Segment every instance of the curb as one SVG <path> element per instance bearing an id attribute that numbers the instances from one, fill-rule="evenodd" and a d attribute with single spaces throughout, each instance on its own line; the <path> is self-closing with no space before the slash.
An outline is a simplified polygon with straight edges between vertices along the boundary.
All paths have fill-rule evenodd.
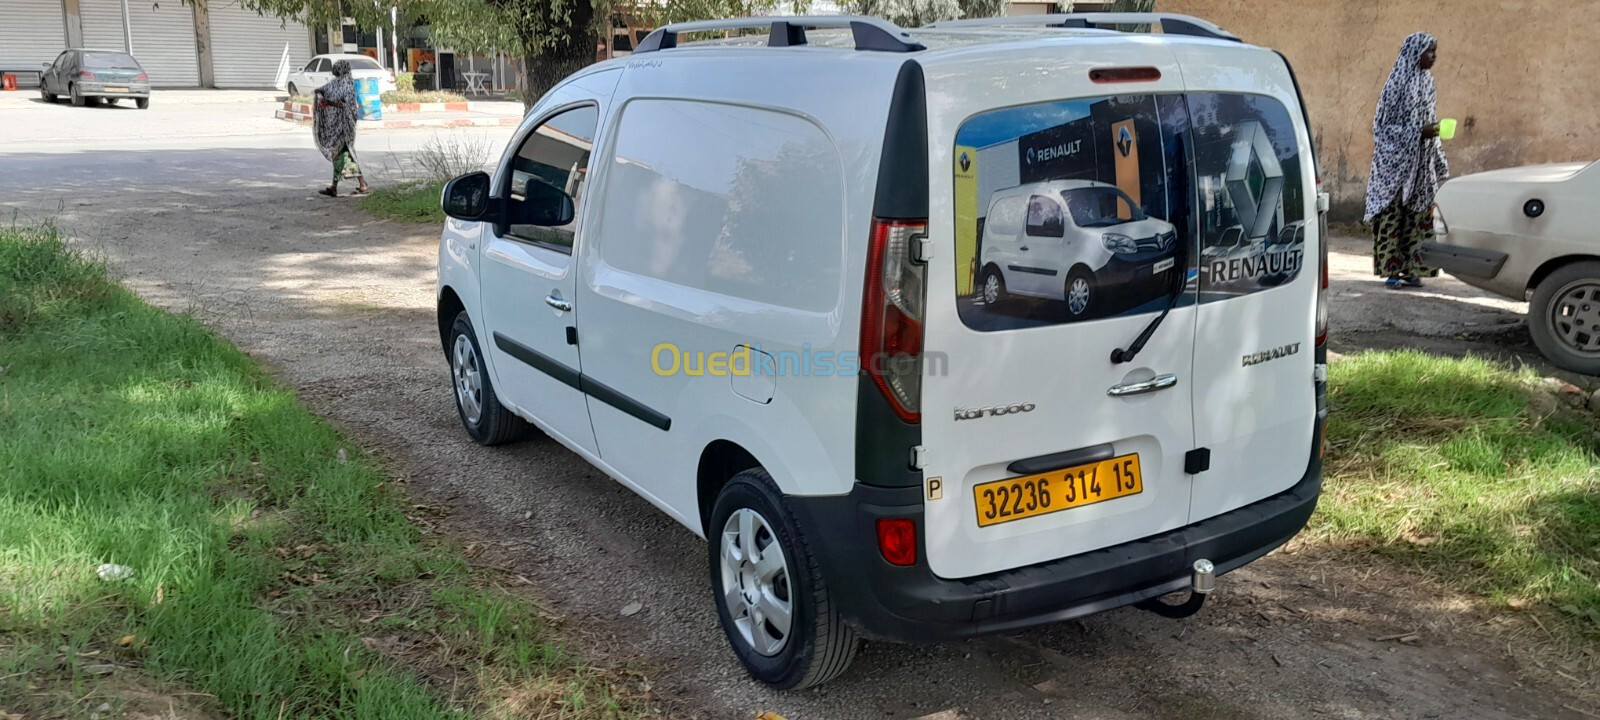
<path id="1" fill-rule="evenodd" d="M 474 112 L 479 110 L 474 102 L 449 102 L 445 103 L 412 103 L 382 104 L 382 110 L 383 114 L 402 114 L 436 112 Z M 284 101 L 282 110 L 291 113 L 311 115 L 313 111 L 310 103 L 299 103 Z"/>
<path id="2" fill-rule="evenodd" d="M 435 119 L 420 118 L 416 119 L 392 120 L 388 119 L 358 121 L 358 129 L 397 129 L 431 127 L 514 127 L 521 123 L 522 118 L 513 116 L 501 116 L 499 117 Z M 311 124 L 312 118 L 311 114 L 281 109 L 274 112 L 276 118 L 299 124 Z"/>

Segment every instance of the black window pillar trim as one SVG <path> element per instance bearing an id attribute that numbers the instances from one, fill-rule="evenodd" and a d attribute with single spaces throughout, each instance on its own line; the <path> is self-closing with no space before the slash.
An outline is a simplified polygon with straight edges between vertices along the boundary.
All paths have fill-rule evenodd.
<path id="1" fill-rule="evenodd" d="M 670 431 L 671 418 L 611 387 L 584 375 L 579 371 L 510 338 L 498 332 L 494 332 L 493 337 L 496 347 L 512 357 L 578 391 L 590 396 L 662 431 Z"/>

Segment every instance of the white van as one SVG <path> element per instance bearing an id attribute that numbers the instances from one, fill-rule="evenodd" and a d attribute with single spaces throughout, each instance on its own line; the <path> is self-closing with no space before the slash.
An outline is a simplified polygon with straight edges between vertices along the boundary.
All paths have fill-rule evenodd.
<path id="1" fill-rule="evenodd" d="M 445 186 L 437 311 L 461 420 L 471 438 L 489 446 L 543 431 L 707 540 L 710 594 L 734 651 L 753 677 L 780 689 L 816 685 L 845 671 L 861 638 L 927 642 L 1006 632 L 1132 604 L 1174 617 L 1197 611 L 1216 579 L 1283 544 L 1303 527 L 1319 496 L 1324 408 L 1325 251 L 1311 137 L 1292 73 L 1283 58 L 1190 17 L 1116 14 L 1004 18 L 906 30 L 870 17 L 744 18 L 658 28 L 628 58 L 580 70 L 535 105 L 492 174 L 466 174 Z M 1175 266 L 1152 301 L 1075 316 L 1057 301 L 984 302 L 979 247 L 997 189 L 1025 187 L 1048 194 L 1115 186 L 1135 245 L 1170 232 Z M 1232 226 L 1302 237 L 1292 272 L 1248 258 L 1199 263 Z M 680 45 L 687 34 L 757 28 L 761 34 Z M 1164 32 L 1133 35 L 1094 26 L 1142 22 Z"/>
<path id="2" fill-rule="evenodd" d="M 1119 291 L 1134 304 L 1162 299 L 1175 271 L 1176 229 L 1170 223 L 1145 215 L 1137 203 L 1116 186 L 1092 180 L 1054 180 L 997 191 L 990 202 L 982 237 L 980 282 L 985 303 L 1000 303 L 1012 294 L 1064 301 L 1071 316 L 1084 316 L 1106 304 L 1102 291 Z"/>

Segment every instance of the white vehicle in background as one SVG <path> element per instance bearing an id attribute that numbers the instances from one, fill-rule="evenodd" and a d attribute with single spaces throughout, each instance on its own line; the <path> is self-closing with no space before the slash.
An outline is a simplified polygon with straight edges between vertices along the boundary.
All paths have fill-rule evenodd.
<path id="1" fill-rule="evenodd" d="M 393 92 L 397 89 L 392 72 L 385 68 L 377 61 L 365 55 L 353 54 L 326 54 L 313 57 L 306 65 L 290 74 L 288 80 L 287 89 L 291 96 L 309 96 L 333 79 L 333 65 L 341 59 L 350 63 L 352 77 L 358 79 L 377 78 L 380 93 Z"/>
<path id="2" fill-rule="evenodd" d="M 995 191 L 990 201 L 982 238 L 980 282 L 985 304 L 1003 303 L 1010 294 L 1064 301 L 1073 317 L 1085 316 L 1113 302 L 1129 307 L 1162 297 L 1170 286 L 1177 248 L 1175 227 L 1165 221 L 1147 216 L 1137 203 L 1114 185 L 1089 180 L 1052 180 Z"/>
<path id="3" fill-rule="evenodd" d="M 1326 262 L 1322 223 L 1305 227 L 1307 271 L 1245 296 L 1180 304 L 1175 289 L 1166 310 L 1018 327 L 977 327 L 961 314 L 972 293 L 957 275 L 975 270 L 958 248 L 958 137 L 976 116 L 1135 93 L 1164 98 L 1180 113 L 1191 101 L 1236 114 L 1194 113 L 1181 126 L 1218 134 L 1266 108 L 1298 218 L 1320 218 L 1310 131 L 1288 62 L 1198 19 L 1166 14 L 1098 14 L 1001 18 L 910 30 L 865 17 L 748 18 L 670 25 L 653 31 L 627 59 L 591 65 L 558 84 L 529 111 L 493 172 L 464 174 L 445 185 L 437 289 L 437 324 L 462 427 L 480 445 L 508 443 L 540 430 L 707 540 L 708 594 L 735 654 L 752 677 L 781 690 L 816 685 L 845 672 L 862 637 L 918 643 L 1021 630 L 1132 604 L 1174 618 L 1197 612 L 1219 576 L 1263 556 L 1301 531 L 1319 498 L 1325 401 Z M 1081 230 L 1099 259 L 1172 232 L 1163 221 L 1108 222 Z M 759 30 L 758 34 L 679 46 L 683 34 Z M 1164 33 L 1132 35 L 1088 26 L 1158 23 Z M 1166 177 L 1187 188 L 1203 170 L 1185 164 Z M 549 507 L 548 513 L 599 517 L 605 507 Z M 1172 207 L 1194 218 L 1193 193 L 1177 192 Z M 1050 186 L 1052 198 L 1093 187 Z"/>
<path id="4" fill-rule="evenodd" d="M 1600 161 L 1515 167 L 1452 178 L 1443 185 L 1436 196 L 1436 242 L 1424 245 L 1425 261 L 1474 286 L 1514 300 L 1530 302 L 1528 318 L 1530 333 L 1542 354 L 1560 368 L 1600 376 L 1600 232 L 1600 205 Z"/>

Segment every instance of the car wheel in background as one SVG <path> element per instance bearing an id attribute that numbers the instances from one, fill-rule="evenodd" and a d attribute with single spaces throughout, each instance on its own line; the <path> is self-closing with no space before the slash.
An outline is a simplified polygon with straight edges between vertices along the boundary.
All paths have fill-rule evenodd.
<path id="1" fill-rule="evenodd" d="M 291 98 L 300 95 L 299 91 L 297 87 L 294 83 L 290 83 L 287 89 L 289 94 Z"/>
<path id="2" fill-rule="evenodd" d="M 71 103 L 74 107 L 84 107 L 86 103 L 86 99 L 80 94 L 76 85 L 69 85 L 69 92 Z"/>
<path id="3" fill-rule="evenodd" d="M 143 110 L 148 109 L 150 102 L 150 98 L 137 98 L 135 101 L 137 109 Z"/>
<path id="4" fill-rule="evenodd" d="M 529 431 L 526 422 L 500 404 L 494 390 L 469 316 L 463 312 L 458 314 L 452 326 L 449 354 L 451 381 L 460 420 L 470 437 L 479 444 L 489 446 L 511 442 L 525 437 Z"/>
<path id="5" fill-rule="evenodd" d="M 1560 267 L 1540 281 L 1534 292 L 1529 309 L 1530 332 L 1541 353 L 1555 365 L 1571 371 L 1592 375 L 1600 375 L 1600 261 L 1581 261 Z"/>
<path id="6" fill-rule="evenodd" d="M 1074 318 L 1083 317 L 1094 307 L 1094 279 L 1092 273 L 1080 266 L 1075 268 L 1069 273 L 1064 285 L 1064 296 L 1069 311 Z"/>
<path id="7" fill-rule="evenodd" d="M 841 674 L 852 661 L 859 644 L 854 631 L 843 622 L 820 569 L 800 528 L 768 473 L 758 467 L 738 473 L 720 491 L 707 526 L 709 565 L 712 589 L 721 625 L 736 655 L 753 678 L 779 690 L 806 688 L 825 682 Z"/>
<path id="8" fill-rule="evenodd" d="M 45 87 L 41 79 L 40 91 L 41 97 L 44 102 L 50 104 L 55 104 L 57 101 L 57 96 L 49 92 Z"/>
<path id="9" fill-rule="evenodd" d="M 990 265 L 985 268 L 980 281 L 981 295 L 986 306 L 997 306 L 1005 302 L 1008 298 L 1003 277 L 996 266 Z"/>

